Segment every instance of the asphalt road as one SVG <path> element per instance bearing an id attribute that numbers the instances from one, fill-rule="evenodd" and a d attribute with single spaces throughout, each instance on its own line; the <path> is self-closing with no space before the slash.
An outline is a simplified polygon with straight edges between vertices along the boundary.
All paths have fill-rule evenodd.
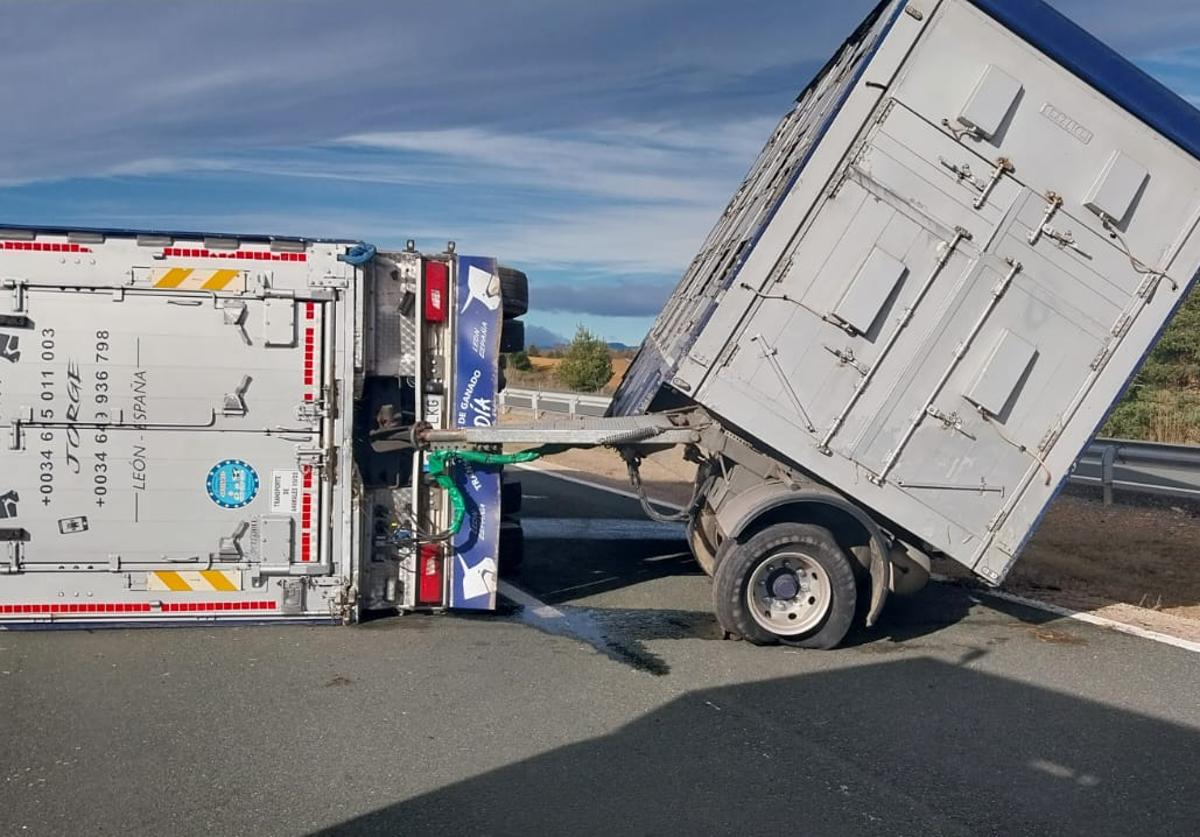
<path id="1" fill-rule="evenodd" d="M 1195 834 L 1200 822 L 1200 657 L 1190 652 L 1017 608 L 978 602 L 958 587 L 934 586 L 915 599 L 891 603 L 882 626 L 853 635 L 850 647 L 834 652 L 802 652 L 720 640 L 708 607 L 708 581 L 690 564 L 676 528 L 643 523 L 634 502 L 539 475 L 526 475 L 527 559 L 512 581 L 527 607 L 508 605 L 497 618 L 399 617 L 352 628 L 287 627 L 0 633 L 0 832 L 15 834 L 625 834 L 791 833 L 830 835 Z"/>

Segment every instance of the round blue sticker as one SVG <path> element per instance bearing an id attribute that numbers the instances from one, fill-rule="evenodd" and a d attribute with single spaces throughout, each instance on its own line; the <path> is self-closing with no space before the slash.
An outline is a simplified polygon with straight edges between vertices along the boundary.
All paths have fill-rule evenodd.
<path id="1" fill-rule="evenodd" d="M 258 493 L 260 484 L 257 472 L 245 461 L 229 459 L 221 461 L 210 470 L 207 477 L 207 490 L 211 500 L 223 508 L 232 509 L 242 508 L 252 502 Z"/>

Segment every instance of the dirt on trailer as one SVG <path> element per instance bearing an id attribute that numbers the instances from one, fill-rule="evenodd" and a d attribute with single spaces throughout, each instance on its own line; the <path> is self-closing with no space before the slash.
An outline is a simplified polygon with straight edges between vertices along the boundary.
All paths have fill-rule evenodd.
<path id="1" fill-rule="evenodd" d="M 1124 505 L 1107 506 L 1092 497 L 1064 494 L 1053 503 L 1035 536 L 1007 579 L 1002 589 L 1065 608 L 1092 613 L 1129 624 L 1200 642 L 1200 512 L 1195 507 Z M 612 450 L 573 450 L 540 462 L 538 467 L 621 490 L 630 490 L 624 463 Z M 648 457 L 640 470 L 650 498 L 679 505 L 689 500 L 696 466 L 683 460 L 682 449 L 676 448 Z M 951 560 L 936 561 L 933 571 L 967 583 L 975 582 L 971 573 Z M 528 420 L 530 415 L 517 413 L 507 420 Z"/>

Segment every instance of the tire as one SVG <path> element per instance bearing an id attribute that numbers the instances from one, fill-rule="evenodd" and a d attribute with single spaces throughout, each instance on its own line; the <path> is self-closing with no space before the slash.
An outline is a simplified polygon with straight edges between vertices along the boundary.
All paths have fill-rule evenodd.
<path id="1" fill-rule="evenodd" d="M 509 354 L 522 351 L 525 347 L 525 334 L 524 323 L 518 320 L 505 320 L 502 327 L 500 341 L 500 352 Z"/>
<path id="2" fill-rule="evenodd" d="M 713 512 L 705 505 L 691 517 L 688 524 L 687 535 L 690 548 L 694 558 L 706 574 L 711 577 L 715 573 L 717 548 L 710 541 L 707 535 L 713 524 Z"/>
<path id="3" fill-rule="evenodd" d="M 525 546 L 523 529 L 519 523 L 514 521 L 504 521 L 501 525 L 498 544 L 498 572 L 502 577 L 509 575 L 520 567 L 524 559 L 524 550 Z"/>
<path id="4" fill-rule="evenodd" d="M 506 480 L 502 482 L 500 507 L 502 516 L 507 517 L 517 515 L 521 512 L 523 500 L 522 484 L 519 479 Z"/>
<path id="5" fill-rule="evenodd" d="M 502 392 L 506 389 L 508 384 L 506 375 L 503 369 L 498 371 L 496 392 Z"/>
<path id="6" fill-rule="evenodd" d="M 782 523 L 769 526 L 723 550 L 714 575 L 713 599 L 717 618 L 725 633 L 759 645 L 785 644 L 801 648 L 832 649 L 842 641 L 853 623 L 857 600 L 857 586 L 851 560 L 839 547 L 827 529 L 809 524 Z M 800 588 L 786 599 L 792 585 Z"/>
<path id="7" fill-rule="evenodd" d="M 528 280 L 526 274 L 519 270 L 503 266 L 498 266 L 497 271 L 499 277 L 504 317 L 509 320 L 521 316 L 528 311 Z"/>

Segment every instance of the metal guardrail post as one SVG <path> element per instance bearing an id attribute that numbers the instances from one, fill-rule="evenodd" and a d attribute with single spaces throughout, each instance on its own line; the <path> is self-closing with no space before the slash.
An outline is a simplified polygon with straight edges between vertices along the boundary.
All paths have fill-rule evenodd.
<path id="1" fill-rule="evenodd" d="M 1114 467 L 1117 450 L 1117 445 L 1107 445 L 1103 447 L 1102 460 L 1102 489 L 1104 505 L 1112 505 L 1114 501 L 1113 493 L 1114 489 Z"/>

